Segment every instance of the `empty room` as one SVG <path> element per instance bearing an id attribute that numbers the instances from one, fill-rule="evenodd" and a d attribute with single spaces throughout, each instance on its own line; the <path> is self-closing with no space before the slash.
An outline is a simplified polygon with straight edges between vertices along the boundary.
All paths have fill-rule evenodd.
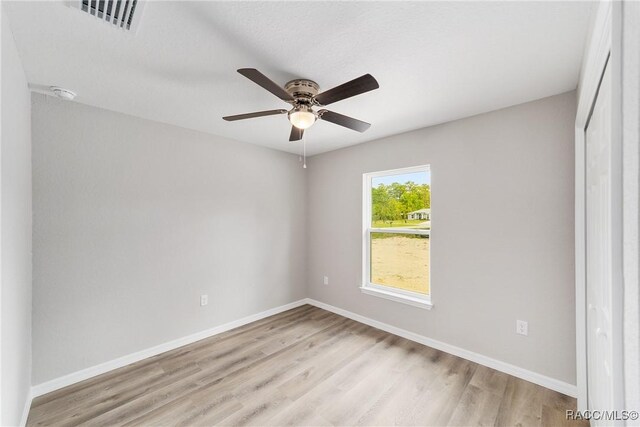
<path id="1" fill-rule="evenodd" d="M 640 426 L 639 194 L 640 138 L 640 1 L 281 1 L 1 0 L 0 426 Z"/>

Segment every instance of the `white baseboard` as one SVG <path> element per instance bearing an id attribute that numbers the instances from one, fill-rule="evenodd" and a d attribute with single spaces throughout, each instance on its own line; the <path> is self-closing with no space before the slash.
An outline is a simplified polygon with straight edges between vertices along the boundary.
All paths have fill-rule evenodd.
<path id="1" fill-rule="evenodd" d="M 298 307 L 307 303 L 306 299 L 293 302 L 252 315 L 168 342 L 134 353 L 97 365 L 33 386 L 31 390 L 31 399 L 79 382 L 128 365 L 159 354 L 171 350 L 175 349 L 247 324 L 291 309 Z M 28 416 L 28 407 L 26 410 Z"/>
<path id="2" fill-rule="evenodd" d="M 25 403 L 19 426 L 22 427 L 26 426 L 27 421 L 31 405 L 33 398 L 33 393 L 32 389 L 31 389 L 28 394 Z"/>
<path id="3" fill-rule="evenodd" d="M 306 303 L 351 319 L 356 321 L 407 339 L 445 352 L 488 367 L 513 376 L 539 385 L 575 398 L 577 394 L 577 386 L 571 384 L 498 360 L 455 346 L 432 339 L 397 327 L 362 316 L 354 313 L 322 302 L 307 298 L 304 303 Z"/>
<path id="4" fill-rule="evenodd" d="M 531 382 L 573 397 L 577 394 L 576 386 L 532 371 L 445 343 L 378 321 L 357 314 L 310 298 L 307 298 L 252 315 L 203 331 L 165 343 L 60 377 L 50 381 L 33 386 L 23 413 L 23 426 L 26 422 L 32 399 L 56 390 L 125 366 L 167 351 L 172 350 L 273 315 L 307 304 L 317 307 L 419 343 L 454 355 Z"/>

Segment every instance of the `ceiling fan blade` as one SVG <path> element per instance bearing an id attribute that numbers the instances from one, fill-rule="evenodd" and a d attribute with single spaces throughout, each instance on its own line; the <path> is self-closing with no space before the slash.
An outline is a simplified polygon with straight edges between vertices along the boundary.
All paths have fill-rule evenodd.
<path id="1" fill-rule="evenodd" d="M 281 87 L 256 69 L 250 68 L 237 69 L 238 73 L 239 73 L 283 100 L 283 101 L 290 102 L 294 101 L 293 97 Z"/>
<path id="2" fill-rule="evenodd" d="M 284 109 L 279 109 L 275 110 L 271 110 L 249 113 L 223 117 L 224 120 L 229 121 L 233 121 L 254 118 L 275 115 L 284 114 L 288 111 Z"/>
<path id="3" fill-rule="evenodd" d="M 357 119 L 327 110 L 319 110 L 318 113 L 318 117 L 323 120 L 360 132 L 366 131 L 371 125 L 371 124 L 365 122 Z"/>
<path id="4" fill-rule="evenodd" d="M 305 131 L 294 126 L 292 126 L 291 132 L 289 140 L 291 142 L 301 140 L 303 136 L 304 132 Z"/>
<path id="5" fill-rule="evenodd" d="M 321 105 L 326 105 L 364 93 L 375 89 L 379 88 L 379 85 L 375 78 L 369 74 L 367 74 L 328 90 L 315 96 L 315 100 Z"/>

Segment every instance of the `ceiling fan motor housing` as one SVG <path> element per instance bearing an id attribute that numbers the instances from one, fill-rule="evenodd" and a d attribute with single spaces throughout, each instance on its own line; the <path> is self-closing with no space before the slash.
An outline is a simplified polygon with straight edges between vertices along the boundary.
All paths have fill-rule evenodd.
<path id="1" fill-rule="evenodd" d="M 298 79 L 288 82 L 285 86 L 285 90 L 295 99 L 297 104 L 302 105 L 314 105 L 313 97 L 319 93 L 319 86 L 315 81 L 304 79 Z"/>

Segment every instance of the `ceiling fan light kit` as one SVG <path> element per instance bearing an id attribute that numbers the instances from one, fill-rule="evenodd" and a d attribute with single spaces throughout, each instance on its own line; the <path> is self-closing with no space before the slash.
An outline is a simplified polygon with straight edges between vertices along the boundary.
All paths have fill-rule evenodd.
<path id="1" fill-rule="evenodd" d="M 300 107 L 294 107 L 288 114 L 288 118 L 292 125 L 302 130 L 306 130 L 314 124 L 316 120 L 316 115 L 310 107 L 298 106 Z"/>
<path id="2" fill-rule="evenodd" d="M 233 121 L 275 115 L 287 114 L 289 120 L 292 125 L 289 141 L 297 141 L 303 138 L 304 130 L 309 128 L 319 119 L 326 121 L 360 132 L 366 131 L 371 125 L 367 123 L 347 116 L 324 109 L 314 112 L 313 107 L 323 106 L 379 88 L 378 82 L 369 73 L 348 82 L 321 93 L 319 93 L 319 86 L 315 81 L 304 79 L 298 79 L 290 81 L 282 88 L 256 69 L 244 68 L 236 71 L 273 94 L 282 100 L 292 105 L 290 110 L 279 109 L 222 117 L 227 121 Z"/>

